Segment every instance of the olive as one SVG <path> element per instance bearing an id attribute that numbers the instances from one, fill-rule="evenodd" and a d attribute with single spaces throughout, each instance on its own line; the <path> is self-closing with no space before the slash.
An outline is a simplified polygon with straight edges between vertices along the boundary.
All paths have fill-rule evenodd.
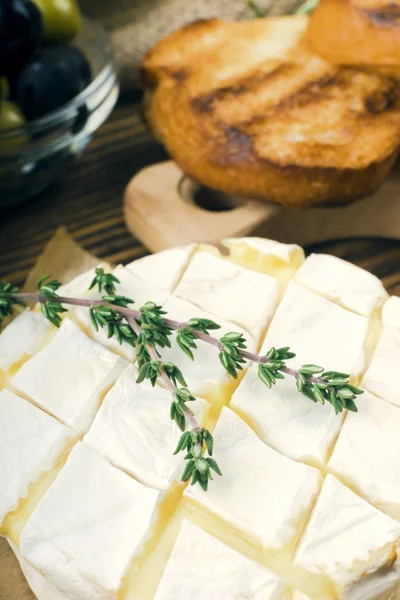
<path id="1" fill-rule="evenodd" d="M 25 66 L 20 75 L 17 90 L 17 100 L 20 108 L 28 120 L 36 119 L 62 106 L 74 98 L 88 86 L 91 80 L 91 71 L 90 66 L 86 58 L 76 47 L 64 44 L 43 47 L 36 52 L 31 61 Z"/>
<path id="2" fill-rule="evenodd" d="M 81 28 L 82 22 L 80 11 L 76 0 L 33 0 L 41 12 L 44 23 L 45 37 L 47 41 L 54 42 L 67 42 L 73 39 L 77 34 Z"/>
<path id="3" fill-rule="evenodd" d="M 7 131 L 24 126 L 25 122 L 24 116 L 16 105 L 9 101 L 4 101 L 0 103 L 0 153 L 8 152 L 12 152 L 25 143 L 26 137 L 23 133 L 10 137 L 1 138 L 1 134 Z"/>
<path id="4" fill-rule="evenodd" d="M 43 20 L 39 9 L 32 0 L 0 0 L 0 74 L 10 78 L 15 76 L 33 53 L 38 43 L 42 40 L 43 32 Z"/>

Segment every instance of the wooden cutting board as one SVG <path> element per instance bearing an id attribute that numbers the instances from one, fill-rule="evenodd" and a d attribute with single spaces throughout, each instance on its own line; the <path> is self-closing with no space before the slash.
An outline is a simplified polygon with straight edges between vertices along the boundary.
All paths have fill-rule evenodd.
<path id="1" fill-rule="evenodd" d="M 303 209 L 283 208 L 273 204 L 241 199 L 202 188 L 187 178 L 172 160 L 145 168 L 133 177 L 126 189 L 124 201 L 125 220 L 128 228 L 149 250 L 155 252 L 177 245 L 195 242 L 219 243 L 224 237 L 241 236 L 251 234 L 274 239 L 284 242 L 305 245 L 342 238 L 357 237 L 379 237 L 400 239 L 400 167 L 395 168 L 391 175 L 374 195 L 344 207 Z"/>

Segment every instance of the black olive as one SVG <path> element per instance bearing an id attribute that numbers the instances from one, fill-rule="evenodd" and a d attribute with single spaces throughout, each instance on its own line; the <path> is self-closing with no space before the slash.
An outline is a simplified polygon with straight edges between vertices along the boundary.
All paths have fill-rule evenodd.
<path id="1" fill-rule="evenodd" d="M 32 55 L 36 46 L 40 43 L 43 38 L 44 26 L 40 10 L 32 0 L 0 0 L 0 75 L 7 76 L 12 81 L 23 66 Z"/>
<path id="2" fill-rule="evenodd" d="M 85 56 L 74 46 L 62 44 L 44 47 L 37 51 L 32 59 L 23 69 L 19 78 L 17 92 L 17 101 L 22 111 L 28 120 L 36 119 L 66 104 L 86 88 L 91 80 L 91 68 Z"/>

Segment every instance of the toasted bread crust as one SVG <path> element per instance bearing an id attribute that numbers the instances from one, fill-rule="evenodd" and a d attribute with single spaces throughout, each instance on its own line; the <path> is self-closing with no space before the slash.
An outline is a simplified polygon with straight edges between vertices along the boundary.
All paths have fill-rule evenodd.
<path id="1" fill-rule="evenodd" d="M 400 84 L 396 74 L 330 65 L 311 53 L 304 38 L 307 21 L 306 17 L 282 17 L 236 23 L 217 20 L 197 22 L 174 33 L 163 40 L 144 58 L 141 74 L 145 85 L 145 113 L 151 128 L 183 170 L 202 184 L 228 193 L 300 207 L 346 203 L 373 192 L 386 176 L 397 156 L 400 142 Z"/>

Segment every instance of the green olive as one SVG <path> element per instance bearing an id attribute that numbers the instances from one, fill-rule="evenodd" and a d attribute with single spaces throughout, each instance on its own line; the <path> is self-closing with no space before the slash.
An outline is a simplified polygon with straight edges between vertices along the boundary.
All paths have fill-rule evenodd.
<path id="1" fill-rule="evenodd" d="M 1 134 L 5 132 L 25 125 L 25 119 L 22 113 L 14 103 L 7 101 L 2 101 L 0 104 L 0 152 L 4 152 L 13 151 L 25 143 L 27 137 L 23 134 L 9 138 L 1 139 Z"/>
<path id="2" fill-rule="evenodd" d="M 81 29 L 82 24 L 82 20 L 79 8 L 76 0 L 33 0 L 40 10 L 43 17 L 45 37 L 47 41 L 54 42 L 67 42 L 73 39 Z"/>

